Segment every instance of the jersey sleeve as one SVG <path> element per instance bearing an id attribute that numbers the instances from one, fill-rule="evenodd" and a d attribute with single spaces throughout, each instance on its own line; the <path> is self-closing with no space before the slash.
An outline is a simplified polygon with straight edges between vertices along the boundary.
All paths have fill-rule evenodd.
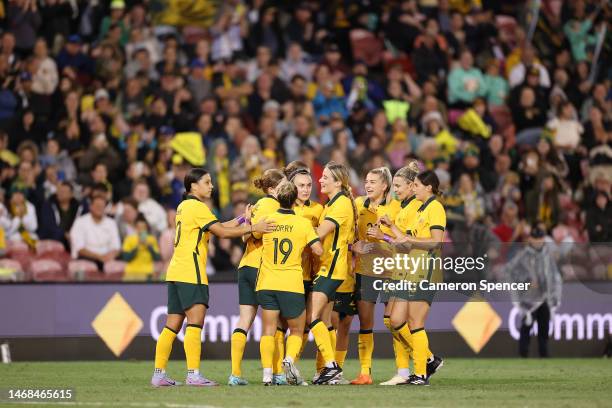
<path id="1" fill-rule="evenodd" d="M 342 225 L 347 223 L 348 220 L 353 218 L 353 209 L 349 199 L 345 200 L 339 201 L 330 207 L 327 212 L 324 219 L 333 222 L 338 229 Z"/>
<path id="2" fill-rule="evenodd" d="M 253 211 L 251 222 L 251 224 L 256 224 L 264 218 L 275 212 L 278 208 L 278 206 L 274 200 L 265 198 L 258 201 Z"/>
<path id="3" fill-rule="evenodd" d="M 432 207 L 429 214 L 429 220 L 430 230 L 438 229 L 444 231 L 446 227 L 446 214 L 443 205 L 436 200 L 435 203 Z"/>
<path id="4" fill-rule="evenodd" d="M 201 228 L 202 230 L 207 231 L 210 227 L 212 225 L 219 222 L 217 218 L 211 211 L 206 204 L 202 204 L 197 206 L 196 214 L 194 215 L 195 219 L 195 224 Z"/>
<path id="5" fill-rule="evenodd" d="M 314 228 L 310 223 L 306 222 L 305 222 L 303 226 L 304 229 L 305 227 L 306 235 L 306 242 L 307 246 L 311 246 L 312 245 L 320 240 Z"/>

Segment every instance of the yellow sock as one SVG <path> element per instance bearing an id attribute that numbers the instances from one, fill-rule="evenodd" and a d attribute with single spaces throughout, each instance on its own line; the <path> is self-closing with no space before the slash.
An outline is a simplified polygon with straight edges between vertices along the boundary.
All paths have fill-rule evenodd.
<path id="1" fill-rule="evenodd" d="M 165 326 L 159 337 L 156 345 L 155 358 L 155 369 L 165 370 L 171 353 L 173 342 L 176 337 L 177 333 L 166 327 Z"/>
<path id="2" fill-rule="evenodd" d="M 413 339 L 408 325 L 409 324 L 405 323 L 400 326 L 392 329 L 392 333 L 394 337 L 403 347 L 407 351 L 412 351 L 414 359 L 414 348 Z"/>
<path id="3" fill-rule="evenodd" d="M 286 352 L 286 356 L 291 358 L 295 362 L 298 354 L 301 348 L 302 340 L 302 336 L 296 335 L 291 335 L 287 337 Z"/>
<path id="4" fill-rule="evenodd" d="M 374 346 L 374 341 L 373 332 L 370 328 L 370 330 L 360 330 L 358 338 L 358 351 L 361 368 L 360 373 L 370 375 L 371 373 L 372 357 Z"/>
<path id="5" fill-rule="evenodd" d="M 275 341 L 275 349 L 273 359 L 273 374 L 282 374 L 284 371 L 282 367 L 282 361 L 285 356 L 285 331 L 281 328 L 277 328 L 277 330 L 274 337 Z"/>
<path id="6" fill-rule="evenodd" d="M 273 359 L 275 351 L 275 336 L 262 336 L 260 340 L 260 353 L 262 368 L 267 369 L 265 368 L 271 369 L 273 365 Z"/>
<path id="7" fill-rule="evenodd" d="M 413 347 L 414 371 L 416 375 L 422 376 L 426 376 L 427 354 L 429 349 L 428 338 L 424 328 L 419 328 L 411 331 L 413 342 Z"/>
<path id="8" fill-rule="evenodd" d="M 308 341 L 309 335 L 309 330 L 305 329 L 307 330 L 304 330 L 304 334 L 302 336 L 302 342 L 300 350 L 295 360 L 297 362 L 301 357 L 303 353 L 305 347 Z"/>
<path id="9" fill-rule="evenodd" d="M 231 337 L 231 359 L 232 375 L 239 377 L 241 377 L 241 364 L 246 344 L 247 338 L 247 333 L 243 330 L 238 328 L 234 330 L 234 331 Z"/>
<path id="10" fill-rule="evenodd" d="M 434 356 L 431 350 L 428 347 L 427 354 L 427 359 L 428 361 L 431 360 Z"/>
<path id="11" fill-rule="evenodd" d="M 326 364 L 335 361 L 334 351 L 332 347 L 331 341 L 331 337 L 327 328 L 323 322 L 317 319 L 311 323 L 310 328 L 314 336 L 317 346 L 319 350 L 322 355 L 323 359 Z"/>
<path id="12" fill-rule="evenodd" d="M 337 362 L 341 369 L 342 368 L 346 357 L 347 351 L 348 350 L 336 350 L 335 355 L 336 362 Z"/>
<path id="13" fill-rule="evenodd" d="M 202 326 L 189 324 L 186 328 L 186 331 L 184 339 L 184 348 L 186 357 L 187 367 L 188 371 L 195 370 L 199 370 L 200 365 L 201 351 L 202 341 L 201 343 L 201 338 Z"/>
<path id="14" fill-rule="evenodd" d="M 321 353 L 317 348 L 316 357 L 316 372 L 318 373 L 322 370 L 325 365 L 325 361 Z"/>
<path id="15" fill-rule="evenodd" d="M 328 327 L 328 328 L 330 339 L 331 344 L 334 351 L 335 353 L 336 348 L 337 338 L 337 334 L 335 329 L 332 326 Z"/>
<path id="16" fill-rule="evenodd" d="M 400 341 L 393 336 L 393 346 L 396 364 L 396 368 L 399 370 L 404 369 L 409 369 L 409 364 L 410 356 L 408 351 L 404 348 Z M 392 333 L 392 329 L 389 316 L 384 316 L 384 324 L 390 331 Z"/>

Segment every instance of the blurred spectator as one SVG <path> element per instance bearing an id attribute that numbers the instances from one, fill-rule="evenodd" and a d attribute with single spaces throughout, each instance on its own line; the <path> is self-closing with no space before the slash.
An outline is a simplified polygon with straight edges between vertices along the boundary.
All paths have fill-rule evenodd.
<path id="1" fill-rule="evenodd" d="M 26 197 L 22 191 L 16 191 L 11 194 L 8 209 L 3 204 L 0 208 L 0 225 L 4 231 L 7 240 L 24 242 L 30 249 L 34 250 L 38 237 L 36 233 L 38 227 L 38 221 L 35 206 L 30 202 L 26 200 Z"/>
<path id="2" fill-rule="evenodd" d="M 159 261 L 161 258 L 159 249 L 156 238 L 150 232 L 149 226 L 144 216 L 139 215 L 136 221 L 136 232 L 125 237 L 122 246 L 121 259 L 127 263 L 125 270 L 124 280 L 150 280 L 154 272 L 154 262 Z"/>
<path id="3" fill-rule="evenodd" d="M 121 204 L 117 206 L 116 216 L 115 214 L 118 229 L 121 240 L 124 240 L 128 236 L 136 233 L 136 221 L 139 214 L 138 207 L 138 202 L 134 199 L 130 197 L 126 197 L 121 200 Z"/>
<path id="4" fill-rule="evenodd" d="M 41 24 L 41 19 L 36 0 L 12 0 L 8 2 L 8 6 L 6 11 L 9 29 L 16 39 L 16 50 L 23 55 L 28 55 L 34 46 L 37 30 Z"/>
<path id="5" fill-rule="evenodd" d="M 586 226 L 590 242 L 608 242 L 612 241 L 612 205 L 610 201 L 609 195 L 604 192 L 598 192 L 592 205 L 587 209 L 586 216 Z"/>
<path id="6" fill-rule="evenodd" d="M 473 58 L 472 54 L 468 49 L 461 52 L 458 65 L 450 71 L 448 78 L 448 98 L 449 104 L 460 108 L 464 108 L 471 104 L 477 97 L 486 95 L 487 91 L 482 73 L 479 69 L 473 66 Z"/>
<path id="7" fill-rule="evenodd" d="M 140 179 L 133 184 L 132 197 L 138 204 L 138 211 L 143 214 L 145 218 L 151 227 L 156 236 L 167 228 L 167 222 L 166 213 L 161 205 L 151 198 L 149 185 L 146 180 Z"/>
<path id="8" fill-rule="evenodd" d="M 67 250 L 69 250 L 69 234 L 75 219 L 82 214 L 83 208 L 75 198 L 72 183 L 65 181 L 61 181 L 58 186 L 56 193 L 48 198 L 42 206 L 38 231 L 41 239 L 47 239 L 59 241 L 63 243 Z"/>
<path id="9" fill-rule="evenodd" d="M 104 214 L 107 202 L 105 198 L 100 196 L 93 196 L 88 214 L 79 217 L 75 220 L 70 232 L 71 252 L 72 258 L 88 260 L 94 262 L 97 266 L 99 271 L 103 271 L 104 263 L 115 259 L 120 253 L 121 244 L 118 230 L 115 222 Z"/>

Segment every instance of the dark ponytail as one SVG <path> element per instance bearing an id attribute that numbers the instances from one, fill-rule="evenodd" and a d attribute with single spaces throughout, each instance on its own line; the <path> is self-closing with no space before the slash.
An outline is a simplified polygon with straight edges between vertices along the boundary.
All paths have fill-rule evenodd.
<path id="1" fill-rule="evenodd" d="M 183 194 L 183 201 L 191 192 L 191 185 L 198 182 L 203 177 L 210 173 L 203 168 L 192 168 L 189 173 L 185 176 L 184 181 L 185 192 Z"/>
<path id="2" fill-rule="evenodd" d="M 439 187 L 440 183 L 438 178 L 435 172 L 430 170 L 426 170 L 418 174 L 417 178 L 423 185 L 427 186 L 431 186 L 433 195 L 439 195 Z"/>

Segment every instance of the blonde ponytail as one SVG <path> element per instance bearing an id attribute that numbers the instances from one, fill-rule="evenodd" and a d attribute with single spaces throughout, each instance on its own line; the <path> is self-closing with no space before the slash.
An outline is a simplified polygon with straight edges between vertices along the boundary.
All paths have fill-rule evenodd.
<path id="1" fill-rule="evenodd" d="M 341 183 L 340 190 L 346 194 L 351 201 L 353 211 L 355 231 L 358 217 L 357 207 L 356 209 L 355 200 L 349 182 L 349 174 L 348 170 L 344 165 L 331 161 L 325 167 L 329 170 L 333 177 L 335 181 L 339 181 Z"/>

